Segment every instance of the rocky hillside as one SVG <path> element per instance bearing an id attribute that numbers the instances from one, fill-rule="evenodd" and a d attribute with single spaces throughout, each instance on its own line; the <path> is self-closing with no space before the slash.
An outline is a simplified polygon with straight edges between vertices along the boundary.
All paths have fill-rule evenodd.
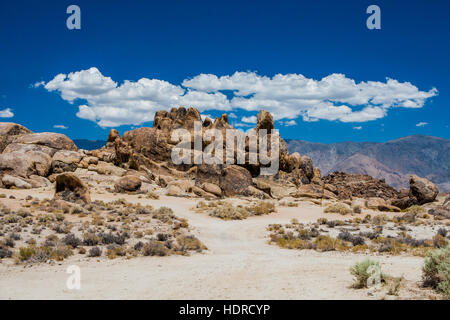
<path id="1" fill-rule="evenodd" d="M 289 151 L 307 155 L 311 157 L 315 165 L 320 168 L 323 174 L 338 171 L 367 174 L 380 179 L 384 178 L 386 182 L 398 188 L 408 187 L 409 174 L 416 174 L 437 183 L 441 191 L 450 191 L 450 140 L 441 138 L 421 135 L 414 135 L 382 143 L 360 142 L 347 142 L 327 144 L 315 143 L 299 140 L 287 140 Z"/>

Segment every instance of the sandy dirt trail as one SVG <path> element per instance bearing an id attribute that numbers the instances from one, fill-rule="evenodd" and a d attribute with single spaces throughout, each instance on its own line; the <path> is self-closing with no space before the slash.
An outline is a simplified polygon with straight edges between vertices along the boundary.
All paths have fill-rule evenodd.
<path id="1" fill-rule="evenodd" d="M 9 264 L 0 264 L 0 299 L 379 299 L 385 296 L 381 292 L 369 296 L 367 290 L 355 290 L 349 287 L 353 281 L 348 268 L 356 262 L 368 257 L 367 255 L 332 252 L 322 253 L 310 250 L 303 251 L 283 249 L 268 244 L 266 227 L 271 223 L 288 223 L 293 217 L 302 222 L 314 221 L 323 215 L 321 207 L 303 201 L 297 208 L 279 208 L 278 212 L 267 216 L 253 217 L 240 221 L 225 221 L 190 211 L 199 200 L 181 198 L 165 197 L 159 200 L 143 200 L 133 196 L 127 196 L 127 201 L 148 204 L 158 207 L 164 205 L 172 208 L 177 216 L 187 218 L 194 233 L 205 243 L 209 250 L 186 257 L 180 256 L 158 257 L 140 257 L 129 260 L 101 258 L 101 261 L 74 256 L 59 264 L 51 265 L 42 264 L 26 268 Z M 391 257 L 378 256 L 374 258 L 381 262 L 383 271 L 393 276 L 403 276 L 415 287 L 420 281 L 423 258 L 404 256 Z M 78 265 L 81 269 L 81 290 L 67 290 L 66 283 L 68 276 L 66 270 L 69 265 Z M 92 199 L 112 200 L 115 196 L 94 194 Z M 43 198 L 51 195 L 43 192 L 34 196 Z"/>

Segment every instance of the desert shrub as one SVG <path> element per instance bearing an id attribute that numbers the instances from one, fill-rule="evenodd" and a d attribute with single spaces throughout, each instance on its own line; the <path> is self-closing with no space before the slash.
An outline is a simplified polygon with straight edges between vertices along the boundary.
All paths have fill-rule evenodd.
<path id="1" fill-rule="evenodd" d="M 398 296 L 404 278 L 402 277 L 398 277 L 396 278 L 392 278 L 388 280 L 389 287 L 387 293 L 389 295 L 391 295 Z"/>
<path id="2" fill-rule="evenodd" d="M 244 208 L 240 207 L 235 207 L 231 205 L 227 206 L 222 206 L 214 208 L 210 215 L 211 216 L 217 217 L 226 220 L 241 220 L 245 219 L 249 216 L 249 212 Z"/>
<path id="3" fill-rule="evenodd" d="M 32 255 L 29 259 L 30 260 L 33 262 L 45 262 L 51 258 L 52 249 L 48 247 L 43 246 L 41 247 L 37 247 L 34 251 Z"/>
<path id="4" fill-rule="evenodd" d="M 374 242 L 380 244 L 377 251 L 381 253 L 386 252 L 394 255 L 398 255 L 402 252 L 407 250 L 407 245 L 406 245 L 397 239 L 391 238 L 379 237 L 375 239 L 374 238 Z"/>
<path id="5" fill-rule="evenodd" d="M 352 211 L 347 205 L 338 202 L 338 203 L 331 204 L 327 206 L 324 210 L 324 213 L 338 213 L 344 215 L 352 213 Z"/>
<path id="6" fill-rule="evenodd" d="M 102 249 L 96 246 L 92 248 L 91 248 L 88 253 L 88 256 L 91 257 L 97 257 L 101 256 L 102 252 Z"/>
<path id="7" fill-rule="evenodd" d="M 12 251 L 6 248 L 0 248 L 0 259 L 5 258 L 10 258 L 12 255 Z"/>
<path id="8" fill-rule="evenodd" d="M 443 237 L 446 237 L 448 232 L 445 228 L 439 228 L 437 232 L 437 235 L 439 235 Z"/>
<path id="9" fill-rule="evenodd" d="M 386 276 L 381 272 L 381 267 L 379 262 L 373 261 L 369 259 L 363 261 L 356 264 L 350 268 L 350 272 L 355 278 L 352 287 L 357 289 L 362 288 L 367 288 L 367 284 L 369 277 L 371 277 L 373 273 L 376 269 L 380 270 L 380 281 L 384 281 Z"/>
<path id="10" fill-rule="evenodd" d="M 300 249 L 298 250 L 307 249 L 311 249 L 312 245 L 309 241 L 300 239 L 298 238 L 290 238 L 279 236 L 277 236 L 273 238 L 273 240 L 278 246 L 282 248 L 293 249 Z"/>
<path id="11" fill-rule="evenodd" d="M 146 196 L 146 198 L 150 199 L 154 199 L 155 200 L 159 199 L 159 195 L 157 193 L 149 191 Z"/>
<path id="12" fill-rule="evenodd" d="M 56 260 L 59 261 L 61 261 L 70 256 L 73 254 L 71 247 L 64 244 L 59 244 L 52 250 L 51 255 L 51 257 Z"/>
<path id="13" fill-rule="evenodd" d="M 339 239 L 346 241 L 351 242 L 353 246 L 360 245 L 364 245 L 365 243 L 364 239 L 360 236 L 355 236 L 349 232 L 347 231 L 343 231 L 345 232 L 341 232 L 338 236 Z"/>
<path id="14" fill-rule="evenodd" d="M 134 249 L 138 251 L 139 251 L 143 248 L 144 244 L 142 241 L 137 242 L 134 246 Z"/>
<path id="15" fill-rule="evenodd" d="M 164 233 L 158 233 L 156 236 L 157 240 L 160 241 L 164 242 L 165 241 L 169 239 L 170 238 L 170 234 Z"/>
<path id="16" fill-rule="evenodd" d="M 124 256 L 126 255 L 126 251 L 122 246 L 116 245 L 111 245 L 107 247 L 107 250 L 106 254 L 109 259 L 113 259 L 117 257 L 118 256 Z"/>
<path id="17" fill-rule="evenodd" d="M 358 214 L 362 212 L 362 210 L 361 206 L 358 205 L 353 207 L 353 212 Z"/>
<path id="18" fill-rule="evenodd" d="M 416 215 L 418 214 L 413 211 L 411 212 L 408 211 L 402 215 L 394 217 L 393 220 L 394 222 L 399 223 L 414 223 L 416 220 Z"/>
<path id="19" fill-rule="evenodd" d="M 434 247 L 438 248 L 442 248 L 447 246 L 448 244 L 448 240 L 446 238 L 439 234 L 438 234 L 433 237 L 433 243 Z"/>
<path id="20" fill-rule="evenodd" d="M 411 213 L 415 214 L 421 214 L 426 213 L 426 209 L 418 205 L 414 205 L 412 206 L 411 206 L 404 211 Z"/>
<path id="21" fill-rule="evenodd" d="M 167 223 L 171 221 L 169 220 L 176 218 L 174 214 L 173 215 L 173 211 L 171 208 L 165 207 L 164 206 L 155 210 L 153 214 L 153 218 L 162 221 L 163 223 Z"/>
<path id="22" fill-rule="evenodd" d="M 183 235 L 176 238 L 177 242 L 180 247 L 181 251 L 196 251 L 200 252 L 204 249 L 206 249 L 206 248 L 202 242 L 197 238 L 193 235 Z"/>
<path id="23" fill-rule="evenodd" d="M 12 232 L 9 236 L 10 239 L 15 240 L 17 241 L 21 239 L 21 238 L 20 234 L 16 233 L 17 232 Z"/>
<path id="24" fill-rule="evenodd" d="M 371 240 L 372 240 L 378 237 L 378 233 L 367 231 L 365 232 L 361 232 L 360 231 L 359 236 L 370 239 Z"/>
<path id="25" fill-rule="evenodd" d="M 36 248 L 34 246 L 30 246 L 28 247 L 23 247 L 19 248 L 19 258 L 21 261 L 25 261 L 30 259 L 35 253 L 36 252 Z"/>
<path id="26" fill-rule="evenodd" d="M 431 287 L 444 295 L 448 299 L 450 299 L 450 246 L 445 246 L 447 247 L 443 248 L 429 252 L 428 256 L 425 260 L 424 265 L 422 269 L 422 275 L 423 285 L 427 287 Z"/>
<path id="27" fill-rule="evenodd" d="M 136 214 L 143 215 L 147 214 L 151 214 L 152 213 L 152 209 L 150 208 L 139 208 L 136 210 Z"/>
<path id="28" fill-rule="evenodd" d="M 148 243 L 144 244 L 143 249 L 142 247 L 142 252 L 144 256 L 164 256 L 169 255 L 169 250 L 162 242 L 155 240 L 150 240 Z"/>
<path id="29" fill-rule="evenodd" d="M 83 244 L 87 246 L 93 246 L 97 245 L 100 241 L 100 239 L 95 233 L 91 232 L 87 232 L 83 234 Z"/>
<path id="30" fill-rule="evenodd" d="M 318 250 L 321 251 L 332 251 L 336 250 L 341 251 L 348 249 L 348 248 L 340 239 L 334 238 L 328 235 L 319 235 L 313 242 Z"/>
<path id="31" fill-rule="evenodd" d="M 82 243 L 81 239 L 77 238 L 74 234 L 70 233 L 71 234 L 66 235 L 62 240 L 64 244 L 71 246 L 73 248 L 77 248 Z"/>
<path id="32" fill-rule="evenodd" d="M 254 205 L 247 208 L 247 210 L 251 213 L 255 215 L 265 215 L 270 213 L 275 212 L 275 204 L 269 201 L 260 201 Z"/>
<path id="33" fill-rule="evenodd" d="M 0 198 L 6 198 L 6 194 L 0 194 Z"/>
<path id="34" fill-rule="evenodd" d="M 4 221 L 9 224 L 18 223 L 21 218 L 21 217 L 15 214 L 9 214 L 5 216 Z"/>
<path id="35" fill-rule="evenodd" d="M 384 214 L 374 216 L 371 220 L 371 222 L 376 225 L 383 225 L 390 219 Z"/>

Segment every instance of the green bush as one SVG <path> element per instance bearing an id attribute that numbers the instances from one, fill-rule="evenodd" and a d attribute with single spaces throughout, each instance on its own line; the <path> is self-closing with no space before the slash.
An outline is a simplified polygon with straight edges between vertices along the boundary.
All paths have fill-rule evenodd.
<path id="1" fill-rule="evenodd" d="M 373 272 L 369 268 L 373 266 L 372 270 L 377 270 L 373 268 L 376 268 L 380 271 L 380 281 L 385 281 L 385 275 L 381 271 L 381 267 L 379 262 L 370 260 L 371 259 L 367 259 L 363 261 L 358 263 L 357 263 L 349 269 L 351 273 L 355 278 L 355 283 L 351 286 L 354 288 L 367 288 L 368 279 L 372 276 Z"/>
<path id="2" fill-rule="evenodd" d="M 425 260 L 422 270 L 423 273 L 422 276 L 424 286 L 433 288 L 444 295 L 448 299 L 450 299 L 450 245 L 446 246 L 446 247 L 436 250 L 430 252 Z"/>

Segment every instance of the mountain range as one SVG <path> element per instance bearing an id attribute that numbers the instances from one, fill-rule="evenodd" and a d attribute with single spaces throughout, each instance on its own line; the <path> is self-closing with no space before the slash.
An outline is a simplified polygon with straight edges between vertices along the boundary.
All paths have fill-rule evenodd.
<path id="1" fill-rule="evenodd" d="M 316 143 L 300 140 L 286 140 L 290 152 L 298 152 L 302 155 L 307 155 L 311 157 L 315 165 L 320 168 L 323 175 L 336 171 L 342 171 L 350 173 L 356 173 L 367 174 L 379 179 L 384 178 L 387 183 L 397 188 L 408 188 L 409 174 L 414 174 L 424 177 L 437 184 L 441 192 L 450 191 L 450 140 L 437 137 L 421 135 L 413 135 L 381 143 L 373 142 L 346 142 L 325 144 L 321 143 Z"/>

